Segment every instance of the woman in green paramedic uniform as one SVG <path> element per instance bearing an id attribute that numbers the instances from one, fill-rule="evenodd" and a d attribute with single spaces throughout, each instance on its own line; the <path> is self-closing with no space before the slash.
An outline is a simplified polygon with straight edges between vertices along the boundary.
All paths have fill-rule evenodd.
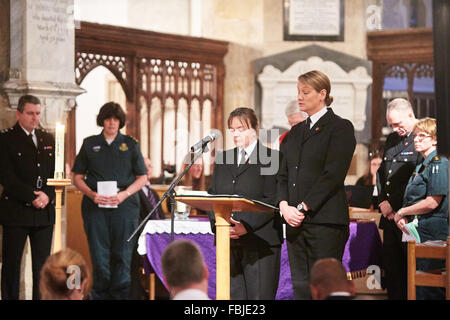
<path id="1" fill-rule="evenodd" d="M 437 141 L 436 130 L 436 120 L 431 118 L 423 118 L 417 123 L 414 129 L 415 136 L 414 141 L 415 149 L 423 155 L 424 161 L 417 166 L 407 185 L 404 196 L 403 207 L 397 211 L 394 218 L 397 225 L 402 231 L 406 231 L 405 226 L 408 222 L 414 219 L 413 223 L 415 224 L 421 242 L 432 240 L 440 240 L 445 241 L 448 235 L 448 231 L 449 227 L 448 222 L 449 162 L 445 157 L 438 156 L 436 148 Z M 416 295 L 417 299 L 444 299 L 445 295 L 442 288 L 417 287 L 417 291 Z M 418 259 L 417 266 L 419 270 L 429 270 L 442 268 L 444 264 L 442 260 L 430 259 Z"/>
<path id="2" fill-rule="evenodd" d="M 98 135 L 91 136 L 85 139 L 72 169 L 74 185 L 84 194 L 82 202 L 82 216 L 87 237 L 93 269 L 93 286 L 91 294 L 91 299 L 128 299 L 130 284 L 130 268 L 132 252 L 134 242 L 126 242 L 138 225 L 139 207 L 139 198 L 137 193 L 147 182 L 145 165 L 137 142 L 131 136 L 123 135 L 118 130 L 125 125 L 125 114 L 119 104 L 110 102 L 101 107 L 97 120 L 97 125 L 103 127 L 103 131 Z M 101 181 L 117 181 L 117 194 L 113 196 L 108 196 L 97 193 L 97 184 Z M 115 208 L 105 208 L 101 205 L 109 205 Z"/>

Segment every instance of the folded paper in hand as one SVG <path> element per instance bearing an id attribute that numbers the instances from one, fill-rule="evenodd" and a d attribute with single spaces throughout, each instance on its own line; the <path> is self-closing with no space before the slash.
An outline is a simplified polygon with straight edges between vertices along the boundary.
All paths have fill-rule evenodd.
<path id="1" fill-rule="evenodd" d="M 407 234 L 404 232 L 403 231 L 402 238 L 402 242 L 407 242 L 412 240 L 416 242 L 416 243 L 420 243 L 420 237 L 417 230 L 416 225 L 417 227 L 417 219 L 413 219 L 415 220 L 405 225 L 405 228 L 408 230 L 409 234 Z"/>
<path id="2" fill-rule="evenodd" d="M 98 181 L 97 184 L 97 193 L 104 196 L 114 196 L 116 195 L 118 190 L 117 187 L 117 181 Z M 103 205 L 99 204 L 98 206 L 101 208 L 116 208 L 119 206 L 115 205 Z"/>

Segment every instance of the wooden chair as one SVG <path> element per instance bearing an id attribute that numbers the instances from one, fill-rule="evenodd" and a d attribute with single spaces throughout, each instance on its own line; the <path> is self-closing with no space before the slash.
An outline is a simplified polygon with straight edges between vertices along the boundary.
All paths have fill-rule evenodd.
<path id="1" fill-rule="evenodd" d="M 449 274 L 450 266 L 450 235 L 447 239 L 445 246 L 417 244 L 413 241 L 408 241 L 408 252 L 407 256 L 408 262 L 408 300 L 416 300 L 416 286 L 421 286 L 442 287 L 446 288 L 446 300 L 450 300 L 450 278 Z M 445 259 L 445 271 L 437 270 L 432 270 L 425 272 L 416 270 L 416 258 L 424 258 Z"/>

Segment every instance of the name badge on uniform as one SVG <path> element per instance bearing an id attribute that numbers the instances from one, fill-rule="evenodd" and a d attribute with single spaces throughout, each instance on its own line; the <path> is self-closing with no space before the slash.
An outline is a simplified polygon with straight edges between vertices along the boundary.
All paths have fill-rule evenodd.
<path id="1" fill-rule="evenodd" d="M 127 144 L 126 143 L 122 143 L 120 147 L 119 146 L 119 150 L 123 151 L 127 151 L 128 149 Z"/>
<path id="2" fill-rule="evenodd" d="M 99 145 L 97 146 L 93 146 L 92 150 L 95 152 L 99 152 L 101 148 L 101 146 Z"/>

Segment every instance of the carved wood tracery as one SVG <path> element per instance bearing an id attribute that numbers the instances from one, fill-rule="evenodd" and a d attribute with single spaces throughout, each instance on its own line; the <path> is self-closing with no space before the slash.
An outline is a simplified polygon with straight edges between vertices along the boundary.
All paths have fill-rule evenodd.
<path id="1" fill-rule="evenodd" d="M 367 37 L 367 52 L 369 60 L 373 61 L 372 76 L 373 80 L 372 89 L 372 146 L 376 146 L 379 142 L 382 136 L 383 99 L 383 92 L 384 80 L 386 76 L 397 78 L 407 78 L 407 86 L 408 98 L 411 102 L 415 99 L 413 90 L 414 80 L 415 77 L 434 77 L 433 54 L 433 45 L 432 32 L 431 28 L 413 28 L 415 29 L 368 32 Z"/>
<path id="2" fill-rule="evenodd" d="M 148 115 L 145 131 L 150 135 L 151 125 L 150 117 L 152 102 L 159 100 L 161 108 L 161 133 L 164 133 L 164 118 L 168 102 L 173 103 L 176 116 L 180 101 L 186 102 L 190 115 L 192 102 L 198 102 L 200 109 L 200 118 L 205 104 L 210 102 L 211 108 L 210 126 L 223 132 L 224 78 L 225 74 L 223 58 L 227 51 L 227 42 L 208 39 L 174 35 L 85 22 L 80 22 L 80 28 L 75 31 L 75 62 L 76 80 L 79 85 L 89 72 L 98 66 L 103 66 L 112 72 L 122 86 L 127 99 L 127 133 L 139 138 L 141 133 L 141 113 Z M 75 109 L 69 115 L 69 142 L 67 158 L 71 165 L 75 156 Z M 148 139 L 148 151 L 152 142 L 164 146 L 164 134 L 161 134 L 160 140 Z M 175 117 L 174 129 L 177 129 L 177 117 Z M 144 106 L 148 110 L 141 110 Z"/>

